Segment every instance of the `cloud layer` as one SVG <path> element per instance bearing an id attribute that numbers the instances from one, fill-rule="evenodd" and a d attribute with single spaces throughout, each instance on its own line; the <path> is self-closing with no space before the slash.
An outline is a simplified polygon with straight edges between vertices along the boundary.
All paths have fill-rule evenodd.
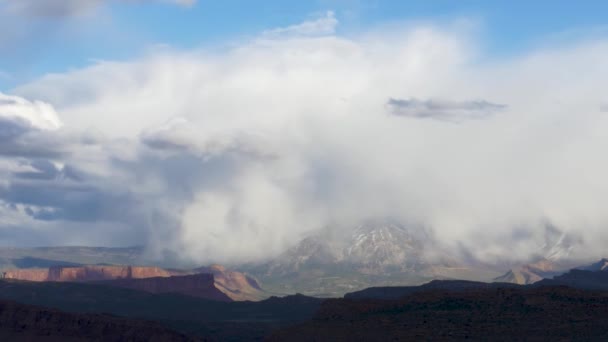
<path id="1" fill-rule="evenodd" d="M 52 132 L 38 130 L 20 145 L 49 152 L 40 155 L 5 153 L 0 198 L 5 217 L 1 232 L 5 242 L 30 243 L 146 244 L 158 255 L 168 251 L 191 261 L 231 263 L 260 260 L 276 255 L 308 233 L 326 226 L 349 227 L 369 218 L 390 217 L 430 228 L 445 248 L 463 249 L 484 260 L 526 258 L 543 248 L 548 223 L 582 241 L 577 256 L 600 256 L 608 239 L 608 215 L 602 201 L 608 194 L 608 161 L 602 156 L 608 143 L 608 118 L 596 105 L 605 99 L 608 41 L 588 41 L 529 52 L 521 56 L 481 64 L 474 37 L 453 24 L 408 26 L 387 31 L 381 29 L 348 38 L 335 35 L 336 20 L 331 12 L 314 21 L 269 31 L 225 51 L 159 51 L 138 60 L 126 62 L 105 62 L 63 74 L 49 75 L 14 89 L 12 99 L 24 103 L 19 118 L 43 123 L 44 103 L 52 103 L 64 127 Z M 0 111 L 15 116 L 9 100 L 0 103 Z M 11 125 L 3 136 L 21 140 Z M 430 119 L 406 121 L 403 117 Z"/>

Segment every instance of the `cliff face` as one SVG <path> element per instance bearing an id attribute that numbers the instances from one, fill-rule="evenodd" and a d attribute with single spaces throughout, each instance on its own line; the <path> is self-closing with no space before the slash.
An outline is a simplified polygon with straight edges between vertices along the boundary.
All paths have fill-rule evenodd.
<path id="1" fill-rule="evenodd" d="M 263 299 L 265 296 L 259 285 L 255 279 L 246 275 L 246 274 L 239 272 L 227 270 L 225 267 L 218 265 L 214 265 L 207 267 L 201 267 L 194 270 L 198 273 L 207 273 L 212 274 L 215 278 L 215 284 L 218 289 L 234 300 L 238 301 L 242 301 L 246 300 L 255 301 Z"/>
<path id="2" fill-rule="evenodd" d="M 22 269 L 10 270 L 3 272 L 3 277 L 7 279 L 14 279 L 40 282 L 41 281 L 48 281 L 49 269 L 43 268 L 39 269 Z"/>
<path id="3" fill-rule="evenodd" d="M 167 277 L 188 274 L 188 272 L 168 270 L 156 267 L 113 266 L 102 266 L 93 265 L 89 266 L 70 267 L 56 266 L 45 269 L 28 269 L 10 270 L 5 272 L 4 277 L 8 279 L 15 279 L 31 281 L 70 281 L 74 282 L 85 281 L 95 281 L 117 279 L 138 279 L 156 277 Z"/>
<path id="4" fill-rule="evenodd" d="M 233 300 L 217 288 L 212 274 L 207 274 L 201 273 L 192 275 L 165 277 L 155 277 L 139 279 L 131 278 L 127 278 L 103 281 L 98 283 L 105 285 L 117 287 L 126 288 L 152 293 L 177 293 L 202 298 L 228 302 Z"/>
<path id="5" fill-rule="evenodd" d="M 184 274 L 184 272 L 171 271 L 156 267 L 113 266 L 85 266 L 81 267 L 50 267 L 48 281 L 90 281 L 116 279 L 139 279 L 155 277 L 167 277 Z"/>

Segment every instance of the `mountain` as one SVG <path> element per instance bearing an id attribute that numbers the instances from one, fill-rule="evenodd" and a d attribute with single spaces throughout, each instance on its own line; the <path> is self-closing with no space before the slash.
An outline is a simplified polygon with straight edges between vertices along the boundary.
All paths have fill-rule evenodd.
<path id="1" fill-rule="evenodd" d="M 343 260 L 352 265 L 358 272 L 366 274 L 385 274 L 389 272 L 405 272 L 423 269 L 428 266 L 423 257 L 424 246 L 429 239 L 422 230 L 416 231 L 392 222 L 372 222 L 357 227 L 352 234 L 347 244 L 341 251 Z"/>
<path id="2" fill-rule="evenodd" d="M 389 285 L 415 285 L 424 283 L 437 278 L 441 279 L 458 278 L 477 280 L 490 279 L 498 274 L 492 273 L 488 278 L 486 269 L 473 269 L 456 261 L 457 259 L 447 254 L 440 254 L 430 233 L 423 228 L 404 225 L 396 221 L 387 219 L 376 219 L 366 221 L 352 229 L 344 230 L 327 229 L 306 237 L 297 244 L 266 264 L 238 267 L 246 270 L 261 280 L 267 291 L 277 293 L 290 293 L 299 292 L 309 295 L 328 297 L 337 296 L 370 286 Z"/>
<path id="3" fill-rule="evenodd" d="M 173 331 L 163 327 L 159 323 L 110 316 L 106 314 L 74 313 L 63 312 L 58 310 L 16 303 L 10 301 L 0 300 L 0 340 L 7 341 L 122 341 L 177 341 L 183 342 L 200 340 Z"/>
<path id="4" fill-rule="evenodd" d="M 215 288 L 232 300 L 259 300 L 267 296 L 260 287 L 256 280 L 242 273 L 225 269 L 224 267 L 216 265 L 208 268 L 200 268 L 192 270 L 166 269 L 157 267 L 135 266 L 95 265 L 86 265 L 74 267 L 56 266 L 46 268 L 7 270 L 3 272 L 3 278 L 39 282 L 95 282 L 104 281 L 108 285 L 122 285 L 126 287 L 139 288 L 158 289 L 150 292 L 159 292 L 161 288 L 167 290 L 171 289 L 175 292 L 200 296 L 207 294 L 207 298 L 225 300 L 225 297 L 216 293 Z M 212 275 L 214 280 L 212 284 L 208 285 L 201 279 L 195 277 L 189 278 L 183 278 L 183 276 L 200 274 L 202 273 Z M 146 281 L 134 281 L 151 278 L 155 279 Z M 158 278 L 168 278 L 163 280 Z"/>
<path id="5" fill-rule="evenodd" d="M 376 220 L 367 222 L 356 227 L 347 234 L 329 231 L 323 231 L 303 239 L 300 243 L 288 250 L 268 265 L 268 274 L 288 274 L 306 270 L 313 267 L 339 264 L 365 274 L 383 274 L 393 272 L 401 272 L 415 269 L 423 263 L 422 258 L 424 244 L 429 239 L 422 229 L 409 228 L 394 222 L 386 220 Z"/>

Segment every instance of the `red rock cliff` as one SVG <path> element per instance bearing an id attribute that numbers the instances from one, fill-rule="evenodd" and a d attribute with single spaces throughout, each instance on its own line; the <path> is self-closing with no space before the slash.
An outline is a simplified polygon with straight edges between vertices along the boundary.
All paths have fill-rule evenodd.
<path id="1" fill-rule="evenodd" d="M 211 274 L 215 277 L 215 287 L 231 299 L 239 301 L 246 300 L 256 301 L 265 298 L 264 294 L 256 280 L 240 272 L 227 270 L 223 266 L 217 265 L 190 270 L 172 270 L 155 267 L 123 266 L 110 266 L 90 265 L 73 267 L 56 266 L 45 269 L 27 269 L 9 270 L 3 273 L 5 278 L 32 281 L 80 282 L 101 281 L 121 279 L 134 279 L 163 278 L 204 273 Z M 184 292 L 180 293 L 189 294 Z"/>
<path id="2" fill-rule="evenodd" d="M 51 267 L 47 269 L 30 269 L 10 270 L 5 272 L 4 277 L 10 279 L 15 279 L 31 281 L 56 281 L 61 282 L 65 281 L 78 282 L 94 281 L 118 279 L 138 279 L 156 277 L 166 277 L 189 274 L 191 272 L 168 270 L 156 267 L 115 266 L 104 266 L 93 265 L 89 266 L 69 267 Z"/>
<path id="3" fill-rule="evenodd" d="M 232 301 L 232 299 L 221 291 L 215 286 L 214 275 L 201 273 L 192 275 L 165 277 L 156 277 L 139 279 L 127 278 L 103 281 L 98 283 L 110 286 L 127 288 L 152 293 L 177 293 L 202 298 L 221 301 Z"/>

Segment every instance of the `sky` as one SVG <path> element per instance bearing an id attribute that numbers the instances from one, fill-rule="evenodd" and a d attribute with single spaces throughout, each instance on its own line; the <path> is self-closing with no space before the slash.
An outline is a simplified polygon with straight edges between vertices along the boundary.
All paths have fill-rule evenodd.
<path id="1" fill-rule="evenodd" d="M 307 1 L 83 0 L 0 0 L 0 246 L 76 245 L 147 246 L 154 256 L 170 255 L 194 262 L 242 263 L 272 258 L 310 233 L 329 226 L 347 229 L 368 218 L 389 217 L 431 230 L 440 244 L 485 260 L 527 259 L 542 249 L 548 231 L 557 230 L 576 243 L 575 257 L 600 257 L 608 238 L 608 214 L 603 204 L 608 192 L 606 148 L 608 144 L 608 21 L 605 1 L 385 1 L 329 0 Z"/>

